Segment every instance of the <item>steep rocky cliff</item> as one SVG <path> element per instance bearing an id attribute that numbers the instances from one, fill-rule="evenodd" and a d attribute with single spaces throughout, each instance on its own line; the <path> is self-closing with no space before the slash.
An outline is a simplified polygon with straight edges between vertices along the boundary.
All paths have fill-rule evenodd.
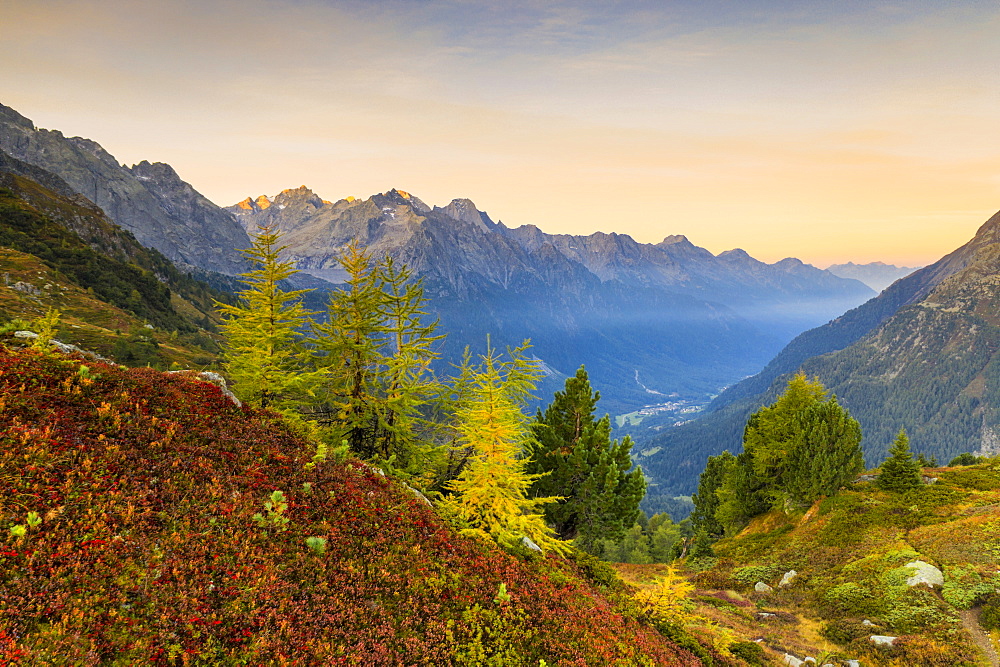
<path id="1" fill-rule="evenodd" d="M 232 275 L 244 270 L 245 265 L 237 250 L 248 247 L 250 242 L 246 234 L 234 218 L 199 194 L 167 165 L 143 162 L 130 168 L 121 164 L 96 142 L 78 137 L 65 137 L 60 131 L 39 129 L 28 119 L 8 107 L 0 105 L 0 149 L 19 160 L 44 169 L 58 176 L 73 190 L 100 206 L 114 222 L 132 233 L 144 245 L 158 250 L 175 262 Z"/>

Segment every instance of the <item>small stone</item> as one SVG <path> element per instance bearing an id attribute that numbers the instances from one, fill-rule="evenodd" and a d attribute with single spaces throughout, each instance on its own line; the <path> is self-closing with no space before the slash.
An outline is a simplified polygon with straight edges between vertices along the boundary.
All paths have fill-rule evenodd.
<path id="1" fill-rule="evenodd" d="M 528 537 L 524 536 L 521 541 L 522 545 L 529 550 L 541 553 L 542 549 Z"/>
<path id="2" fill-rule="evenodd" d="M 416 497 L 429 507 L 433 507 L 432 502 L 422 493 L 418 490 L 408 485 L 405 485 Z"/>
<path id="3" fill-rule="evenodd" d="M 761 593 L 769 593 L 773 591 L 773 588 L 767 584 L 763 582 L 757 582 L 754 587 L 754 591 Z"/>
<path id="4" fill-rule="evenodd" d="M 779 587 L 785 587 L 790 586 L 793 580 L 797 577 L 798 573 L 794 570 L 790 570 L 784 574 L 780 582 L 779 583 Z"/>
<path id="5" fill-rule="evenodd" d="M 22 293 L 33 296 L 37 296 L 41 294 L 41 290 L 28 283 L 19 281 L 10 286 L 13 289 Z"/>
<path id="6" fill-rule="evenodd" d="M 935 586 L 943 586 L 944 582 L 944 576 L 940 569 L 924 561 L 917 560 L 907 563 L 905 567 L 914 569 L 916 572 L 907 579 L 907 585 L 911 587 L 924 584 L 932 588 Z"/>
<path id="7" fill-rule="evenodd" d="M 13 335 L 15 338 L 30 339 L 34 339 L 38 338 L 38 334 L 30 331 L 21 330 L 19 331 L 15 331 Z"/>
<path id="8" fill-rule="evenodd" d="M 870 627 L 875 626 L 875 623 L 867 619 L 866 619 L 862 621 L 862 625 L 865 626 Z"/>
<path id="9" fill-rule="evenodd" d="M 897 638 L 892 636 L 872 635 L 870 637 L 870 641 L 877 645 L 884 646 L 892 646 Z"/>
<path id="10" fill-rule="evenodd" d="M 791 654 L 785 653 L 783 657 L 783 663 L 792 667 L 801 667 L 804 663 L 804 661 Z"/>

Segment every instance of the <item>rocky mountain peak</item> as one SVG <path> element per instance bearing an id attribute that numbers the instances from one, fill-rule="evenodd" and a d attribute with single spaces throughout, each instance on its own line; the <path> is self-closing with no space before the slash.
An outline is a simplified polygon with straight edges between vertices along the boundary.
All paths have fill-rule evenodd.
<path id="1" fill-rule="evenodd" d="M 806 266 L 806 264 L 797 258 L 787 257 L 773 264 L 773 266 L 786 270 L 794 270 Z"/>
<path id="2" fill-rule="evenodd" d="M 684 245 L 693 245 L 685 235 L 677 234 L 667 236 L 657 245 L 662 246 L 667 246 L 679 244 Z"/>
<path id="3" fill-rule="evenodd" d="M 1000 242 L 1000 212 L 997 212 L 978 229 L 972 243 L 984 245 Z"/>
<path id="4" fill-rule="evenodd" d="M 405 191 L 394 188 L 376 197 L 382 198 L 383 202 L 379 203 L 380 207 L 387 199 L 390 204 L 396 206 L 405 206 L 411 208 L 419 214 L 423 214 L 431 211 L 430 207 L 417 197 Z"/>
<path id="5" fill-rule="evenodd" d="M 452 218 L 472 225 L 484 232 L 492 232 L 495 224 L 486 213 L 480 211 L 471 200 L 464 198 L 453 199 L 446 207 L 435 207 L 435 211 L 439 211 Z"/>
<path id="6" fill-rule="evenodd" d="M 35 131 L 35 127 L 32 121 L 11 108 L 0 104 L 0 120 L 2 120 L 24 128 L 31 131 Z"/>
<path id="7" fill-rule="evenodd" d="M 234 205 L 237 210 L 232 212 L 238 214 L 242 214 L 254 212 L 259 212 L 268 208 L 272 205 L 271 200 L 265 195 L 261 195 L 255 199 L 248 197 Z"/>
<path id="8" fill-rule="evenodd" d="M 271 200 L 267 200 L 267 205 L 264 205 L 258 197 L 258 205 L 260 205 L 262 210 L 267 208 L 272 204 L 281 208 L 297 205 L 300 206 L 310 206 L 314 208 L 319 208 L 325 205 L 325 202 L 310 189 L 304 185 L 297 188 L 286 189 L 282 191 Z"/>
<path id="9" fill-rule="evenodd" d="M 180 181 L 181 179 L 175 170 L 170 165 L 160 162 L 151 163 L 148 161 L 144 160 L 139 163 L 132 166 L 130 170 L 139 180 L 170 181 Z"/>
<path id="10" fill-rule="evenodd" d="M 98 142 L 82 137 L 75 137 L 65 138 L 62 133 L 56 130 L 39 130 L 38 133 L 52 135 L 57 141 L 65 141 L 79 150 L 93 156 L 105 164 L 113 169 L 121 168 L 126 169 L 125 165 L 120 165 L 115 157 L 109 153 Z"/>
<path id="11" fill-rule="evenodd" d="M 746 251 L 740 248 L 736 248 L 720 253 L 717 258 L 732 261 L 749 261 L 753 259 Z"/>

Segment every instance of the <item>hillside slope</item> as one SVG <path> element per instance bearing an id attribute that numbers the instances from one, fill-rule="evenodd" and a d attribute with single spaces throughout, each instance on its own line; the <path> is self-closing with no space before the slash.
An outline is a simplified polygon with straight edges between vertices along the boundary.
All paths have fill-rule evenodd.
<path id="1" fill-rule="evenodd" d="M 218 320 L 213 301 L 229 298 L 180 271 L 157 251 L 142 247 L 132 235 L 113 224 L 98 207 L 78 195 L 68 197 L 20 174 L 24 172 L 61 190 L 57 177 L 0 154 L 0 248 L 3 252 L 3 284 L 0 288 L 0 318 L 32 320 L 54 307 L 64 313 L 62 339 L 126 363 L 167 366 L 174 361 L 191 365 L 196 358 L 199 365 L 210 364 L 219 347 L 208 332 Z"/>
<path id="2" fill-rule="evenodd" d="M 799 657 L 822 654 L 861 658 L 862 664 L 953 667 L 992 664 L 974 644 L 974 635 L 983 636 L 976 621 L 980 606 L 994 607 L 1000 604 L 1000 557 L 1000 467 L 996 459 L 974 466 L 923 470 L 938 481 L 903 493 L 880 491 L 870 482 L 859 483 L 806 509 L 783 512 L 777 509 L 754 520 L 743 532 L 714 544 L 716 558 L 701 563 L 708 567 L 693 578 L 701 591 L 700 603 L 713 609 L 718 621 L 741 632 L 754 628 L 767 647 Z M 940 569 L 944 583 L 931 586 L 909 580 L 916 572 L 911 564 L 920 561 Z M 894 638 L 890 644 L 873 641 L 872 636 Z"/>
<path id="3" fill-rule="evenodd" d="M 700 661 L 644 624 L 611 583 L 599 585 L 586 580 L 588 570 L 552 556 L 525 558 L 499 551 L 494 545 L 456 536 L 418 496 L 356 460 L 328 461 L 306 470 L 314 451 L 268 414 L 235 407 L 214 384 L 145 369 L 126 369 L 0 348 L 0 476 L 6 489 L 0 511 L 0 660 L 30 664 L 395 664 L 600 665 L 698 665 Z M 288 507 L 263 505 L 280 490 Z"/>

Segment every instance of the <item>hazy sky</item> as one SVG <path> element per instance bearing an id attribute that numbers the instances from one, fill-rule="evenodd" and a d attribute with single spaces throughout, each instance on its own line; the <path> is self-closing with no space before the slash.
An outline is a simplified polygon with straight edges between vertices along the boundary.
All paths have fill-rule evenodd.
<path id="1" fill-rule="evenodd" d="M 146 159 L 171 163 L 182 177 L 220 205 L 305 184 L 326 199 L 367 195 L 397 187 L 436 205 L 464 196 L 510 226 L 532 223 L 552 233 L 622 232 L 648 243 L 679 233 L 714 252 L 740 246 L 766 262 L 793 255 L 818 265 L 848 260 L 927 264 L 961 244 L 1000 206 L 1000 7 L 995 0 L 873 2 L 869 0 L 591 2 L 431 0 L 271 0 L 123 2 L 95 0 L 0 0 L 0 100 L 45 127 L 95 139 L 125 164 Z"/>

